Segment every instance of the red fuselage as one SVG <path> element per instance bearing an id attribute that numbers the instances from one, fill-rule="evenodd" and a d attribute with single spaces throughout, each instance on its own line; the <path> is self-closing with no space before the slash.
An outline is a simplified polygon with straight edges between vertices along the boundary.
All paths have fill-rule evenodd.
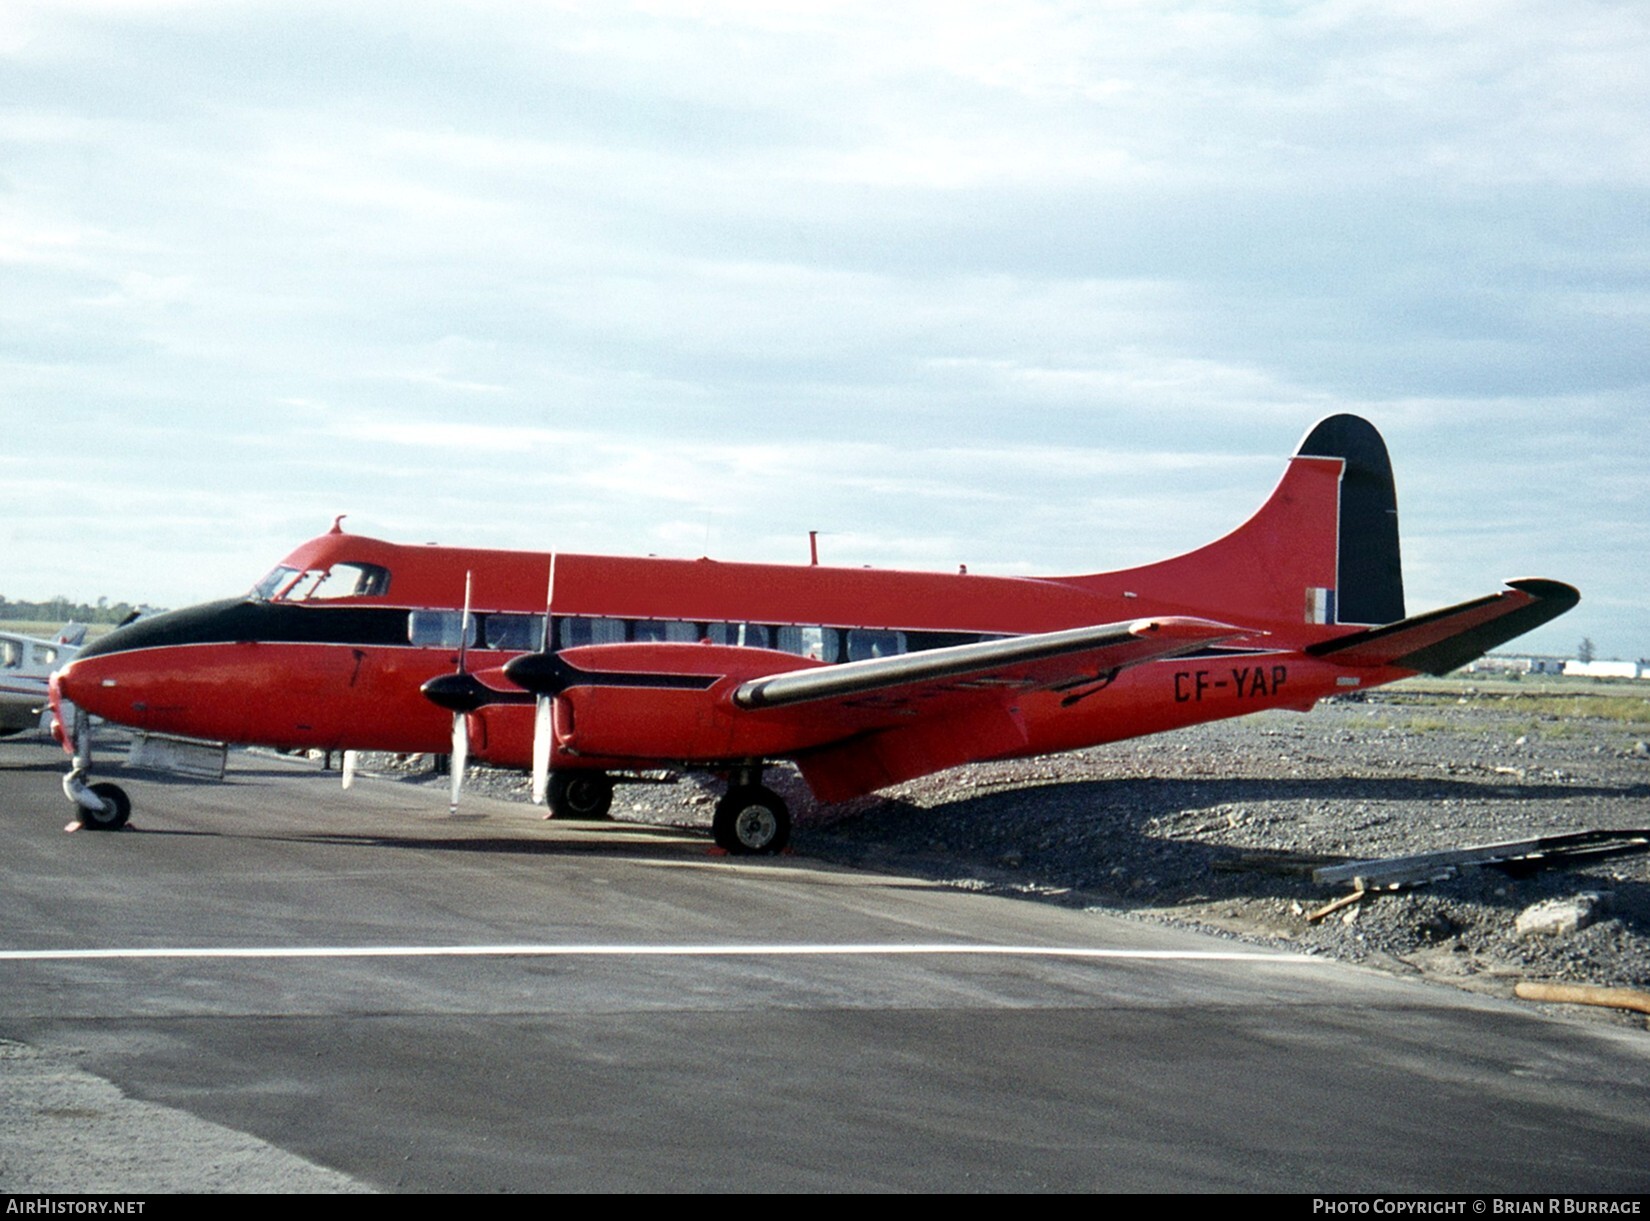
<path id="1" fill-rule="evenodd" d="M 953 760 L 1064 750 L 1275 707 L 1308 708 L 1325 694 L 1392 681 L 1409 671 L 1364 667 L 1356 675 L 1300 650 L 1353 629 L 1322 621 L 1321 606 L 1336 588 L 1336 509 L 1342 462 L 1298 455 L 1269 502 L 1241 530 L 1195 553 L 1143 568 L 1071 578 L 1021 578 L 561 554 L 556 557 L 554 616 L 558 644 L 576 658 L 581 646 L 627 643 L 627 668 L 708 674 L 714 682 L 642 692 L 597 688 L 571 693 L 556 740 L 556 766 L 718 765 L 740 760 L 800 756 L 856 735 L 901 726 L 910 709 L 792 708 L 759 715 L 729 708 L 725 693 L 742 680 L 781 670 L 1154 616 L 1200 615 L 1242 625 L 1244 635 L 1202 655 L 1136 666 L 1076 701 L 1052 690 L 1015 694 L 1016 733 L 1008 735 L 965 713 L 949 720 L 945 731 L 963 738 Z M 540 646 L 551 559 L 547 554 L 393 544 L 334 531 L 295 549 L 252 596 L 158 615 L 116 631 L 90 647 L 60 676 L 59 690 L 95 716 L 151 732 L 281 747 L 441 753 L 450 743 L 451 716 L 420 693 L 421 684 L 458 667 L 461 612 L 468 578 L 474 633 L 465 664 L 496 696 L 470 714 L 471 747 L 479 758 L 526 767 L 533 737 L 531 699 L 501 675 L 503 663 Z"/>
<path id="2" fill-rule="evenodd" d="M 1443 674 L 1570 609 L 1580 594 L 1556 580 L 1521 578 L 1499 592 L 1410 618 L 1404 608 L 1395 487 L 1384 442 L 1367 420 L 1336 414 L 1309 429 L 1270 498 L 1237 530 L 1188 554 L 1129 570 L 1059 578 L 1021 578 L 402 546 L 332 531 L 298 548 L 245 597 L 142 619 L 90 645 L 52 681 L 54 706 L 69 697 L 85 712 L 143 730 L 219 741 L 313 748 L 461 754 L 534 770 L 534 788 L 568 815 L 606 809 L 612 770 L 678 766 L 729 773 L 713 826 L 715 842 L 732 852 L 779 852 L 789 837 L 785 803 L 759 782 L 766 762 L 793 760 L 818 799 L 840 800 L 969 761 L 1062 751 L 1278 707 L 1306 710 L 1324 696 L 1381 685 L 1418 672 Z M 89 757 L 78 732 L 64 737 L 76 759 L 64 783 L 85 825 L 118 828 L 130 809 L 118 786 L 86 784 Z"/>

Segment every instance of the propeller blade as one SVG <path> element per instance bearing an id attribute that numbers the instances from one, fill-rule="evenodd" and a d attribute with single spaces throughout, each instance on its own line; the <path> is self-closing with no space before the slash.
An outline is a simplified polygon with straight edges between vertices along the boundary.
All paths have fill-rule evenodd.
<path id="1" fill-rule="evenodd" d="M 547 798 L 552 740 L 553 697 L 541 696 L 535 700 L 535 720 L 532 753 L 532 802 L 541 806 Z"/>
<path id="2" fill-rule="evenodd" d="M 351 750 L 345 750 L 343 754 L 342 769 L 342 788 L 347 790 L 353 787 L 358 759 L 358 752 Z"/>
<path id="3" fill-rule="evenodd" d="M 554 637 L 552 614 L 555 584 L 556 555 L 553 551 L 550 556 L 546 600 L 546 612 L 542 637 L 542 651 L 547 653 L 551 651 Z"/>
<path id="4" fill-rule="evenodd" d="M 531 801 L 537 805 L 543 805 L 547 797 L 552 746 L 554 697 L 540 695 L 535 701 L 535 719 L 532 752 L 532 772 Z M 556 567 L 556 554 L 552 551 L 549 561 L 544 624 L 541 642 L 543 654 L 551 654 L 555 643 L 555 633 L 553 613 Z"/>
<path id="5" fill-rule="evenodd" d="M 450 765 L 451 778 L 450 815 L 456 814 L 461 790 L 467 765 L 468 750 L 467 713 L 455 712 L 453 716 L 452 737 L 452 749 Z"/>
<path id="6" fill-rule="evenodd" d="M 466 712 L 456 708 L 453 713 L 451 751 L 449 759 L 449 769 L 451 780 L 449 814 L 456 815 L 468 758 L 468 729 Z M 466 570 L 465 590 L 460 628 L 456 669 L 455 674 L 461 677 L 466 676 L 467 651 L 471 634 L 472 610 L 473 570 Z"/>
<path id="7" fill-rule="evenodd" d="M 460 629 L 460 638 L 458 646 L 457 673 L 461 674 L 465 673 L 468 643 L 471 632 L 472 612 L 471 614 L 473 571 L 466 571 L 465 594 Z"/>

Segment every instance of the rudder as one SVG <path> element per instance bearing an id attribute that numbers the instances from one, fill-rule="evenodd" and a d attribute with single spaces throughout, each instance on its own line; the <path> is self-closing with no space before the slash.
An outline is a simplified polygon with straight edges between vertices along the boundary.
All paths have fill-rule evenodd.
<path id="1" fill-rule="evenodd" d="M 1382 437 L 1371 423 L 1353 414 L 1338 414 L 1323 419 L 1310 430 L 1297 449 L 1296 456 L 1336 458 L 1344 462 L 1340 488 L 1336 604 L 1332 621 L 1349 624 L 1382 625 L 1405 619 L 1405 610 L 1395 485 L 1390 459 Z"/>

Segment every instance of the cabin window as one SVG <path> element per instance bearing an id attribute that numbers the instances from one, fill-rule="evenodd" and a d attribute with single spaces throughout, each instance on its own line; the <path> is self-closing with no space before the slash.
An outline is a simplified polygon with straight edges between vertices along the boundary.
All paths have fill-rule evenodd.
<path id="1" fill-rule="evenodd" d="M 846 632 L 847 640 L 847 659 L 853 661 L 892 656 L 906 652 L 904 633 L 890 630 L 850 629 Z"/>
<path id="2" fill-rule="evenodd" d="M 21 667 L 24 653 L 20 642 L 6 639 L 0 641 L 0 668 L 11 669 Z"/>
<path id="3" fill-rule="evenodd" d="M 704 638 L 699 625 L 691 622 L 664 620 L 631 620 L 630 639 L 637 642 L 668 642 L 695 643 Z"/>
<path id="4" fill-rule="evenodd" d="M 913 652 L 978 643 L 983 640 L 1001 638 L 996 635 L 984 635 L 977 633 L 937 631 L 908 631 L 903 633 L 906 650 Z"/>
<path id="5" fill-rule="evenodd" d="M 771 634 L 774 629 L 762 624 L 713 622 L 697 625 L 698 633 L 697 639 L 708 640 L 713 644 L 754 648 L 771 648 Z"/>
<path id="6" fill-rule="evenodd" d="M 538 650 L 542 644 L 543 628 L 543 615 L 499 614 L 495 613 L 481 616 L 483 647 L 494 650 L 520 652 Z"/>
<path id="7" fill-rule="evenodd" d="M 801 656 L 832 663 L 844 660 L 844 633 L 835 628 L 815 626 L 781 626 L 775 631 L 777 649 Z"/>
<path id="8" fill-rule="evenodd" d="M 443 610 L 413 610 L 409 616 L 408 636 L 411 644 L 417 647 L 454 649 L 460 646 L 461 626 L 465 618 L 463 611 Z M 472 614 L 469 618 L 466 647 L 474 645 L 477 638 L 477 617 Z"/>
<path id="9" fill-rule="evenodd" d="M 574 647 L 593 644 L 623 643 L 626 638 L 626 623 L 622 618 L 570 617 L 556 618 L 558 642 L 561 647 Z"/>
<path id="10" fill-rule="evenodd" d="M 35 644 L 31 648 L 31 662 L 37 666 L 49 666 L 55 663 L 58 656 L 58 649 L 52 646 Z"/>

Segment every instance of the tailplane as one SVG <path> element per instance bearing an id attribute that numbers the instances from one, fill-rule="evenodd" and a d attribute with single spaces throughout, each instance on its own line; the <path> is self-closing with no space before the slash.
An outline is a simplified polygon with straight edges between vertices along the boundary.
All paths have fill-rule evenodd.
<path id="1" fill-rule="evenodd" d="M 1578 590 L 1561 582 L 1538 578 L 1507 581 L 1508 590 L 1405 620 L 1309 646 L 1305 651 L 1345 666 L 1388 666 L 1441 676 L 1478 658 L 1497 647 L 1561 615 L 1579 602 Z"/>
<path id="2" fill-rule="evenodd" d="M 1348 413 L 1323 418 L 1304 436 L 1274 492 L 1254 515 L 1231 533 L 1195 551 L 1151 565 L 1083 579 L 1095 590 L 1151 607 L 1154 614 L 1213 614 L 1273 631 L 1311 625 L 1327 628 L 1305 651 L 1349 667 L 1389 667 L 1435 674 L 1448 672 L 1566 612 L 1580 600 L 1576 589 L 1560 582 L 1535 578 L 1511 581 L 1503 592 L 1417 616 L 1406 618 L 1395 486 L 1388 451 L 1378 431 L 1366 420 Z"/>

